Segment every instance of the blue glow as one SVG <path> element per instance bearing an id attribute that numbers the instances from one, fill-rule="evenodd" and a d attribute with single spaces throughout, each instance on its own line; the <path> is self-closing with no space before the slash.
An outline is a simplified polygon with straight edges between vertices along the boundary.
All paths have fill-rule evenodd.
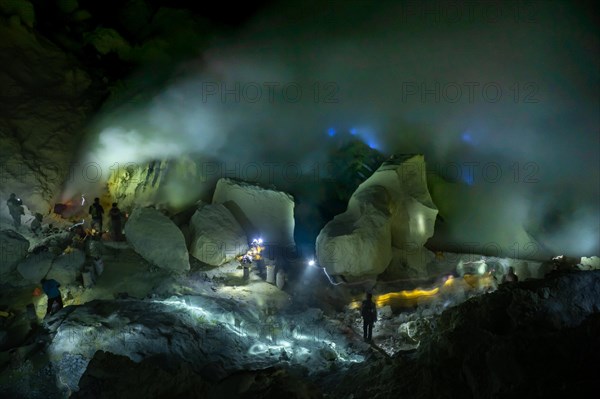
<path id="1" fill-rule="evenodd" d="M 375 140 L 371 139 L 367 139 L 366 143 L 371 149 L 375 149 L 378 150 L 379 148 L 378 144 L 373 141 Z"/>
<path id="2" fill-rule="evenodd" d="M 471 144 L 473 144 L 473 138 L 469 132 L 466 132 L 461 135 L 461 137 L 462 141 Z"/>
<path id="3" fill-rule="evenodd" d="M 474 183 L 474 173 L 472 169 L 473 168 L 468 168 L 464 174 L 463 175 L 463 179 L 466 184 L 470 186 L 472 186 Z"/>
<path id="4" fill-rule="evenodd" d="M 327 134 L 331 137 L 332 137 L 336 134 L 336 130 L 333 128 L 329 128 L 327 132 Z"/>
<path id="5" fill-rule="evenodd" d="M 356 135 L 357 133 L 357 129 L 355 128 L 351 128 L 349 131 L 351 135 Z"/>

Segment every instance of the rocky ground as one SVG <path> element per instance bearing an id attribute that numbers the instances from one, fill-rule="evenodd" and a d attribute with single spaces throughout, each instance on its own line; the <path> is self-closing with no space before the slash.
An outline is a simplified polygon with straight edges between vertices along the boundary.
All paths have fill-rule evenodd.
<path id="1" fill-rule="evenodd" d="M 352 305 L 350 287 L 327 287 L 328 282 L 317 274 L 307 283 L 299 278 L 282 292 L 254 272 L 247 282 L 239 278 L 240 271 L 233 267 L 206 270 L 196 262 L 187 274 L 169 274 L 152 267 L 125 245 L 112 249 L 113 255 L 106 258 L 106 270 L 93 289 L 73 287 L 70 292 L 78 300 L 30 331 L 25 313 L 13 316 L 6 331 L 22 326 L 22 341 L 3 350 L 0 394 L 4 397 L 52 398 L 73 397 L 293 397 L 305 398 L 320 397 L 350 398 L 373 397 L 463 397 L 467 398 L 550 397 L 558 392 L 565 395 L 587 393 L 595 379 L 595 370 L 586 365 L 598 364 L 600 349 L 596 338 L 600 328 L 600 271 L 557 273 L 546 278 L 501 286 L 496 290 L 461 291 L 463 296 L 441 295 L 435 300 L 422 302 L 410 308 L 383 306 L 374 333 L 374 346 L 361 342 L 361 318 Z M 324 311 L 304 299 L 310 290 L 322 301 Z M 339 309 L 334 302 L 349 301 Z"/>

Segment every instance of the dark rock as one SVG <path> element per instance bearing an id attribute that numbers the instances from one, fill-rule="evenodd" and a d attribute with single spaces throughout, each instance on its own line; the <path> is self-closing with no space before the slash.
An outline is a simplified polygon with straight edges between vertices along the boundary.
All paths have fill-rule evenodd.
<path id="1" fill-rule="evenodd" d="M 543 280 L 532 280 L 522 283 L 504 285 L 496 292 L 473 298 L 458 306 L 449 309 L 433 319 L 437 328 L 423 336 L 419 348 L 412 354 L 393 357 L 393 365 L 385 365 L 383 361 L 375 361 L 376 373 L 370 372 L 367 363 L 352 366 L 348 373 L 351 377 L 343 378 L 333 397 L 344 397 L 352 393 L 356 397 L 387 397 L 452 398 L 496 398 L 592 397 L 596 386 L 596 370 L 588 365 L 600 364 L 600 312 L 600 272 L 571 272 Z"/>

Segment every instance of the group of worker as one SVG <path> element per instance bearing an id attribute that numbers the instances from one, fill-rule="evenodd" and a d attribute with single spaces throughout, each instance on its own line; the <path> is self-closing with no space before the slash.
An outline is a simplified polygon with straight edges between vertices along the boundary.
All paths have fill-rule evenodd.
<path id="1" fill-rule="evenodd" d="M 123 221 L 122 213 L 117 203 L 112 203 L 112 206 L 108 213 L 110 220 L 110 236 L 115 241 L 122 241 L 124 238 L 122 233 Z M 21 216 L 25 215 L 23 201 L 17 197 L 15 193 L 11 193 L 6 203 L 10 214 L 13 220 L 13 225 L 17 231 L 21 228 Z M 99 198 L 95 198 L 94 203 L 90 206 L 88 211 L 92 219 L 91 227 L 94 233 L 102 235 L 103 229 L 103 218 L 105 211 L 101 204 Z M 34 218 L 30 225 L 30 229 L 35 236 L 39 236 L 42 232 L 42 225 L 43 215 L 39 213 L 35 213 Z"/>
<path id="2" fill-rule="evenodd" d="M 112 206 L 108 213 L 111 222 L 110 227 L 110 236 L 115 241 L 123 241 L 124 238 L 122 232 L 122 213 L 117 203 L 112 203 Z M 89 208 L 89 213 L 92 219 L 91 227 L 95 231 L 101 234 L 103 230 L 103 221 L 104 209 L 100 203 L 99 198 L 95 198 L 93 204 Z"/>
<path id="3" fill-rule="evenodd" d="M 63 308 L 62 296 L 59 289 L 60 285 L 58 281 L 44 277 L 40 282 L 43 291 L 47 296 L 48 300 L 47 305 L 46 316 L 54 314 Z M 123 215 L 119 208 L 117 203 L 112 203 L 112 206 L 108 213 L 110 220 L 110 235 L 113 240 L 118 241 L 124 240 L 122 229 Z M 91 227 L 92 235 L 100 236 L 103 231 L 103 223 L 104 209 L 100 203 L 100 198 L 95 198 L 93 204 L 89 207 L 88 211 L 92 219 Z M 15 193 L 11 193 L 6 203 L 10 214 L 13 220 L 14 227 L 18 231 L 21 226 L 21 217 L 25 215 L 23 201 L 17 197 Z M 39 236 L 42 232 L 42 225 L 43 215 L 39 213 L 35 213 L 34 218 L 30 225 L 30 229 L 35 236 Z M 75 239 L 83 240 L 89 235 L 81 223 L 74 226 L 69 230 L 76 233 Z"/>

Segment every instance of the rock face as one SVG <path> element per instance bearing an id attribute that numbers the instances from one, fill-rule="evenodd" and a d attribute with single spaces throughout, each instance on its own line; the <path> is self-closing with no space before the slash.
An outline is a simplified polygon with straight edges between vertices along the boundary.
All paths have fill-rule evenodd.
<path id="1" fill-rule="evenodd" d="M 110 176 L 107 183 L 108 190 L 114 198 L 118 198 L 119 206 L 124 209 L 156 204 L 164 204 L 175 209 L 191 205 L 199 197 L 215 185 L 216 181 L 204 182 L 202 172 L 202 161 L 194 159 L 189 156 L 182 155 L 176 159 L 157 161 L 151 161 L 147 163 L 131 163 L 115 170 Z M 194 185 L 190 185 L 189 181 L 194 181 Z"/>
<path id="2" fill-rule="evenodd" d="M 402 276 L 405 270 L 412 270 L 409 274 L 422 274 L 426 265 L 433 257 L 422 245 L 432 236 L 437 210 L 431 199 L 427 188 L 425 162 L 422 154 L 413 156 L 393 157 L 382 165 L 372 176 L 360 185 L 350 199 L 347 211 L 337 216 L 324 227 L 317 238 L 317 256 L 321 265 L 325 267 L 330 274 L 352 276 L 375 275 L 384 272 L 393 260 L 391 273 Z"/>
<path id="3" fill-rule="evenodd" d="M 427 318 L 400 325 L 399 334 L 421 342 L 409 361 L 405 356 L 394 357 L 390 366 L 388 359 L 355 366 L 337 386 L 336 397 L 414 397 L 415 391 L 420 398 L 538 398 L 570 396 L 594 397 L 597 389 L 597 370 L 589 365 L 600 362 L 600 342 L 597 338 L 600 331 L 600 271 L 560 273 L 550 278 L 503 285 L 495 292 L 473 298 L 457 306 L 450 307 L 427 323 Z"/>
<path id="4" fill-rule="evenodd" d="M 248 249 L 248 240 L 244 231 L 232 214 L 223 204 L 215 204 L 213 205 L 206 205 L 197 210 L 192 217 L 190 224 L 192 236 L 190 247 L 190 253 L 196 258 L 205 263 L 216 266 L 219 266 L 231 260 L 236 256 L 245 253 Z"/>
<path id="5" fill-rule="evenodd" d="M 251 239 L 256 235 L 260 235 L 267 244 L 274 244 L 283 246 L 294 245 L 294 199 L 289 194 L 226 178 L 222 178 L 217 183 L 212 203 L 217 204 L 224 204 L 233 214 Z"/>
<path id="6" fill-rule="evenodd" d="M 188 251 L 185 244 L 185 239 L 181 231 L 177 227 L 169 218 L 153 208 L 139 208 L 133 211 L 125 227 L 125 233 L 128 241 L 133 247 L 136 252 L 151 263 L 161 268 L 177 271 L 188 271 L 190 268 Z"/>
<path id="7" fill-rule="evenodd" d="M 26 1 L 14 2 L 2 1 L 3 5 L 12 4 L 13 9 L 0 10 L 20 17 L 9 22 L 0 17 L 0 85 L 3 89 L 0 99 L 0 141 L 2 148 L 0 155 L 0 171 L 3 180 L 0 189 L 0 196 L 5 202 L 11 192 L 15 192 L 32 211 L 46 213 L 69 173 L 69 166 L 79 142 L 78 137 L 90 113 L 96 106 L 102 95 L 98 90 L 91 89 L 92 79 L 76 60 L 47 40 L 39 36 L 38 32 L 22 25 L 31 25 L 33 14 L 23 13 L 25 9 L 15 6 L 26 4 L 33 10 L 32 4 Z M 81 173 L 81 167 L 76 166 L 73 171 L 78 177 Z"/>
<path id="8" fill-rule="evenodd" d="M 63 285 L 74 283 L 78 278 L 82 271 L 85 263 L 85 255 L 83 251 L 76 249 L 72 251 L 72 252 L 60 255 L 54 260 L 47 275 L 47 279 L 54 279 Z"/>
<path id="9" fill-rule="evenodd" d="M 18 233 L 12 230 L 4 230 L 0 232 L 0 275 L 8 274 L 15 270 L 18 263 L 27 256 L 28 250 L 30 245 L 28 240 Z"/>
<path id="10" fill-rule="evenodd" d="M 47 273 L 51 268 L 55 255 L 50 252 L 43 252 L 36 254 L 32 254 L 29 256 L 16 267 L 20 275 L 26 280 L 33 283 L 38 283 Z"/>

